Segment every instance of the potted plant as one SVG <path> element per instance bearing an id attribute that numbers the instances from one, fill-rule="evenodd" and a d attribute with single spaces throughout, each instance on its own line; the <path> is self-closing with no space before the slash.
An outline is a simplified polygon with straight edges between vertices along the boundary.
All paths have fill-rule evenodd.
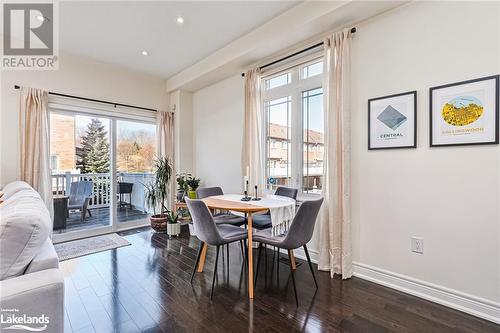
<path id="1" fill-rule="evenodd" d="M 184 197 L 185 195 L 188 190 L 187 179 L 192 175 L 185 173 L 181 173 L 177 175 L 176 180 L 178 185 L 178 189 L 177 193 L 176 198 L 178 202 L 182 202 L 184 201 Z"/>
<path id="2" fill-rule="evenodd" d="M 189 198 L 192 199 L 196 199 L 196 190 L 199 186 L 201 180 L 202 179 L 191 176 L 189 176 L 186 181 L 187 184 L 189 188 L 188 195 Z"/>
<path id="3" fill-rule="evenodd" d="M 173 235 L 177 236 L 181 233 L 180 223 L 178 223 L 178 214 L 176 214 L 172 211 L 168 211 L 167 213 L 166 211 L 167 219 L 167 233 L 169 236 L 173 236 Z"/>
<path id="4" fill-rule="evenodd" d="M 150 219 L 151 223 L 151 226 L 155 231 L 162 232 L 166 231 L 168 227 L 169 219 L 177 223 L 177 219 L 173 219 L 172 217 L 174 213 L 167 208 L 166 204 L 169 193 L 169 187 L 172 171 L 172 165 L 170 159 L 167 157 L 154 159 L 155 178 L 152 183 L 147 184 L 143 184 L 145 189 L 145 200 L 147 205 L 153 209 L 153 214 Z"/>

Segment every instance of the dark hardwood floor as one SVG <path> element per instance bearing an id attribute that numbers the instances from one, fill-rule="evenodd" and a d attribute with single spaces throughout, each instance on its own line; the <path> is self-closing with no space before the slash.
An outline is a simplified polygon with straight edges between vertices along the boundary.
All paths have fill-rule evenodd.
<path id="1" fill-rule="evenodd" d="M 148 229 L 122 233 L 133 245 L 61 262 L 65 277 L 65 332 L 207 332 L 351 332 L 500 332 L 500 326 L 424 300 L 356 278 L 344 281 L 338 278 L 331 279 L 328 272 L 317 272 L 319 289 L 316 293 L 307 263 L 299 266 L 296 275 L 300 306 L 296 308 L 289 272 L 289 266 L 280 263 L 280 285 L 276 287 L 276 266 L 272 267 L 272 251 L 268 252 L 268 277 L 264 278 L 265 269 L 263 258 L 253 301 L 247 299 L 246 279 L 242 266 L 240 248 L 235 245 L 231 246 L 229 281 L 220 259 L 218 280 L 213 300 L 208 299 L 214 263 L 214 249 L 209 249 L 204 273 L 196 274 L 192 285 L 188 282 L 195 262 L 199 241 L 184 230 L 179 238 L 168 239 L 165 234 L 154 234 Z"/>

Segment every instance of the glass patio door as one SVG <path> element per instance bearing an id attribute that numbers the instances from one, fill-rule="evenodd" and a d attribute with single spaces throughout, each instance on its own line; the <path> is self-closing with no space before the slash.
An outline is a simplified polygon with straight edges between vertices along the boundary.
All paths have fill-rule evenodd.
<path id="1" fill-rule="evenodd" d="M 144 185 L 153 181 L 153 168 L 154 158 L 156 151 L 156 125 L 152 123 L 144 122 L 133 120 L 126 120 L 118 119 L 116 122 L 116 158 L 117 192 L 116 225 L 118 229 L 128 228 L 139 225 L 145 225 L 149 223 L 149 216 L 150 210 L 145 203 L 145 198 Z"/>
<path id="2" fill-rule="evenodd" d="M 84 109 L 80 112 L 58 109 L 51 109 L 50 120 L 50 156 L 52 187 L 54 198 L 54 242 L 60 242 L 102 234 L 149 224 L 149 210 L 144 201 L 144 185 L 152 181 L 153 162 L 156 151 L 156 127 L 152 118 L 130 119 L 88 112 Z"/>
<path id="3" fill-rule="evenodd" d="M 71 113 L 60 113 L 52 112 L 50 116 L 50 162 L 53 194 L 54 198 L 54 241 L 61 241 L 93 234 L 110 232 L 112 228 L 112 208 L 115 203 L 113 197 L 115 192 L 112 183 L 112 156 L 111 152 L 112 136 L 112 120 L 106 117 Z"/>

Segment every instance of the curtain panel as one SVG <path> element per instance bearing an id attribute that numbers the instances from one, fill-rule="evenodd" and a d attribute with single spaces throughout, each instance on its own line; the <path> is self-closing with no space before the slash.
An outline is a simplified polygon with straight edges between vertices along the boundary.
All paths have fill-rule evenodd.
<path id="1" fill-rule="evenodd" d="M 241 165 L 241 171 L 243 176 L 248 176 L 249 184 L 249 196 L 254 192 L 253 188 L 256 184 L 260 195 L 264 189 L 264 182 L 265 172 L 262 155 L 263 155 L 262 128 L 262 118 L 260 86 L 261 84 L 260 69 L 256 68 L 248 71 L 245 75 L 245 102 L 242 152 Z"/>
<path id="2" fill-rule="evenodd" d="M 350 107 L 349 103 L 350 77 L 350 56 L 351 34 L 350 29 L 335 33 L 324 40 L 325 52 L 325 67 L 327 74 L 325 85 L 324 109 L 325 113 L 325 182 L 323 190 L 324 202 L 319 218 L 320 226 L 320 245 L 318 266 L 320 270 L 330 271 L 331 275 L 338 274 L 344 279 L 352 277 L 352 250 L 351 227 L 350 198 Z"/>
<path id="3" fill-rule="evenodd" d="M 175 176 L 176 172 L 175 167 L 175 157 L 174 153 L 175 149 L 174 140 L 175 140 L 174 131 L 174 113 L 172 112 L 158 111 L 157 116 L 157 153 L 159 157 L 169 157 L 172 164 L 172 176 L 170 181 L 168 202 L 167 203 L 167 208 L 172 209 L 174 201 L 176 185 Z"/>
<path id="4" fill-rule="evenodd" d="M 48 102 L 48 92 L 39 89 L 22 87 L 20 93 L 19 116 L 19 123 L 20 129 L 19 133 L 20 153 L 20 180 L 24 181 L 31 185 L 40 195 L 46 205 L 52 219 L 53 216 L 52 186 L 51 181 L 50 158 L 50 136 Z"/>

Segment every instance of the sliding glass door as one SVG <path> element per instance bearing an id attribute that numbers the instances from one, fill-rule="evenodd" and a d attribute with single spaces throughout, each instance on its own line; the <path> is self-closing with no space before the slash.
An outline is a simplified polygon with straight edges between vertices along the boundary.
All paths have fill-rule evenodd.
<path id="1" fill-rule="evenodd" d="M 145 206 L 144 193 L 144 185 L 152 181 L 152 172 L 156 143 L 156 126 L 152 121 L 114 117 L 98 113 L 92 114 L 86 110 L 79 112 L 69 110 L 53 109 L 50 115 L 50 157 L 52 184 L 54 199 L 54 241 L 58 242 L 116 231 L 122 229 L 149 224 L 149 209 Z"/>
<path id="2" fill-rule="evenodd" d="M 117 196 L 118 194 L 117 213 L 117 220 L 118 226 L 129 226 L 148 219 L 149 209 L 145 204 L 144 185 L 150 183 L 153 179 L 153 162 L 155 153 L 156 141 L 156 127 L 154 124 L 135 121 L 123 120 L 116 120 L 116 127 L 117 138 L 116 143 Z"/>
<path id="3" fill-rule="evenodd" d="M 111 209 L 112 204 L 111 169 L 110 134 L 111 120 L 107 118 L 67 113 L 51 113 L 50 118 L 51 135 L 50 140 L 50 160 L 52 184 L 54 199 L 54 236 L 72 232 L 88 232 L 94 229 L 104 229 L 108 230 L 111 225 Z"/>

